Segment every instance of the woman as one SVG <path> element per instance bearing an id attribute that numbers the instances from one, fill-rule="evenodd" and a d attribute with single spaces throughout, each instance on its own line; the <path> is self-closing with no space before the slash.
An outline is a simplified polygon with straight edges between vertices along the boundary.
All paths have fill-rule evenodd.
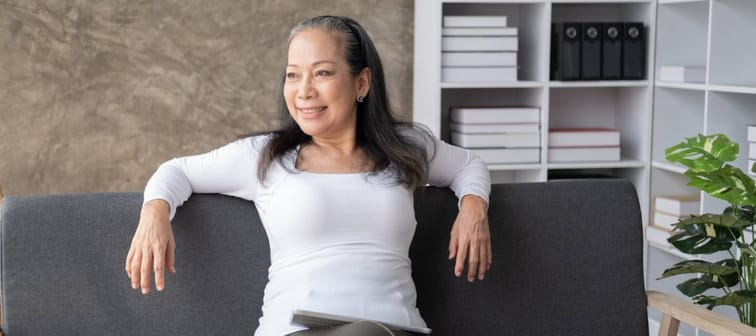
<path id="1" fill-rule="evenodd" d="M 467 265 L 467 280 L 482 279 L 492 262 L 487 212 L 490 179 L 485 164 L 471 152 L 440 142 L 421 129 L 395 121 L 390 111 L 380 59 L 371 39 L 358 23 L 346 17 L 322 16 L 302 21 L 292 29 L 289 41 L 288 62 L 282 84 L 281 129 L 272 133 L 245 138 L 203 155 L 175 159 L 162 164 L 147 184 L 140 221 L 127 256 L 126 269 L 134 289 L 141 288 L 144 294 L 149 293 L 151 273 L 155 274 L 156 289 L 161 292 L 165 287 L 164 269 L 174 273 L 174 242 L 170 222 L 177 208 L 193 193 L 222 193 L 254 201 L 270 241 L 271 263 L 257 335 L 394 335 L 407 334 L 387 327 L 382 323 L 426 327 L 415 305 L 416 297 L 408 253 L 415 228 L 413 192 L 427 183 L 451 187 L 460 199 L 460 210 L 451 232 L 449 259 L 456 258 L 455 275 L 460 277 Z M 289 322 L 295 309 L 351 316 L 366 321 L 320 330 L 306 330 Z"/>

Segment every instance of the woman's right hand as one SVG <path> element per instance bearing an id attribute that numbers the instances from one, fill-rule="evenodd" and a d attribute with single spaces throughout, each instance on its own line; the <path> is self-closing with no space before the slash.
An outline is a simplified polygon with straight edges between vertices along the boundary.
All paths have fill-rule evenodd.
<path id="1" fill-rule="evenodd" d="M 144 204 L 141 211 L 139 223 L 134 236 L 126 259 L 125 270 L 131 280 L 132 289 L 141 288 L 142 294 L 148 294 L 151 286 L 151 272 L 155 272 L 155 284 L 158 291 L 162 291 L 165 286 L 165 269 L 174 274 L 176 273 L 174 264 L 175 242 L 169 219 L 170 209 L 169 205 L 165 200 L 155 199 Z"/>

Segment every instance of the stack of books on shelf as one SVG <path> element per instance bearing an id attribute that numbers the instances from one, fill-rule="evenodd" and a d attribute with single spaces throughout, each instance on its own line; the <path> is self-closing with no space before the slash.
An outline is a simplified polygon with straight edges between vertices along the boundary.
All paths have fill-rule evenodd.
<path id="1" fill-rule="evenodd" d="M 685 83 L 705 83 L 706 69 L 702 66 L 690 66 L 668 65 L 664 65 L 660 67 L 658 78 L 661 81 Z"/>
<path id="2" fill-rule="evenodd" d="M 540 107 L 453 107 L 450 112 L 451 143 L 463 147 L 470 149 L 481 157 L 487 164 L 536 163 L 540 162 Z"/>
<path id="3" fill-rule="evenodd" d="M 746 168 L 747 174 L 752 176 L 756 176 L 756 173 L 752 172 L 752 168 L 756 162 L 756 125 L 748 125 L 747 138 L 749 145 L 749 152 L 748 165 Z"/>
<path id="4" fill-rule="evenodd" d="M 652 225 L 657 228 L 670 232 L 674 229 L 673 225 L 677 223 L 682 218 L 686 218 L 700 213 L 700 196 L 658 196 L 654 198 L 653 221 Z"/>
<path id="5" fill-rule="evenodd" d="M 595 162 L 616 161 L 620 161 L 620 134 L 618 130 L 609 128 L 549 128 L 548 151 L 548 162 Z"/>
<path id="6" fill-rule="evenodd" d="M 507 27 L 507 16 L 444 16 L 442 34 L 442 68 L 441 81 L 446 82 L 512 82 L 517 81 L 517 67 L 518 31 L 516 27 Z"/>

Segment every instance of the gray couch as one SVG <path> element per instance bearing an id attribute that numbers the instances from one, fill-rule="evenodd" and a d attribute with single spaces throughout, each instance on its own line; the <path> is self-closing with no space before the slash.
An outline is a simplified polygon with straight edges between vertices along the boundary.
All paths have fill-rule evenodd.
<path id="1" fill-rule="evenodd" d="M 124 259 L 138 218 L 142 197 L 137 193 L 112 193 L 18 197 L 7 197 L 2 205 L 1 232 L 2 327 L 6 336 L 37 335 L 251 335 L 257 326 L 269 261 L 267 238 L 251 202 L 219 195 L 195 195 L 180 209 L 173 223 L 177 247 L 177 276 L 168 276 L 166 291 L 143 296 L 131 288 L 124 270 Z M 648 335 L 646 301 L 643 274 L 643 233 L 636 191 L 628 181 L 608 179 L 494 185 L 491 197 L 490 218 L 495 260 L 486 280 L 471 284 L 452 276 L 452 262 L 446 260 L 449 230 L 456 213 L 456 198 L 447 188 L 429 188 L 416 198 L 417 231 L 412 246 L 413 275 L 418 289 L 418 307 L 436 335 Z M 673 326 L 677 317 L 669 313 Z"/>

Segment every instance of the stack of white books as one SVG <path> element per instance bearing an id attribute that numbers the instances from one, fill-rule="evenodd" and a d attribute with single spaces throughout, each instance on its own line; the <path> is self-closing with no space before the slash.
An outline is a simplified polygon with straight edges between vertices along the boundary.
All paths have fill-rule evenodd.
<path id="1" fill-rule="evenodd" d="M 524 163 L 540 163 L 540 107 L 456 107 L 451 109 L 450 116 L 451 143 L 463 147 L 469 148 L 483 159 L 486 163 L 493 164 Z"/>
<path id="2" fill-rule="evenodd" d="M 746 167 L 747 173 L 752 176 L 756 176 L 756 173 L 752 172 L 752 168 L 756 162 L 756 125 L 748 125 L 747 138 L 749 143 L 749 147 L 748 166 Z"/>
<path id="3" fill-rule="evenodd" d="M 616 161 L 620 161 L 620 134 L 618 130 L 609 128 L 550 128 L 548 136 L 548 162 L 595 162 Z"/>
<path id="4" fill-rule="evenodd" d="M 686 218 L 700 213 L 700 197 L 697 195 L 689 196 L 658 196 L 654 198 L 653 221 L 652 225 L 660 229 L 668 231 L 672 231 L 674 227 L 673 225 L 679 222 L 680 219 Z"/>
<path id="5" fill-rule="evenodd" d="M 518 28 L 514 27 L 507 27 L 507 16 L 444 16 L 442 32 L 442 68 L 441 81 L 446 82 L 512 82 L 517 81 Z"/>
<path id="6" fill-rule="evenodd" d="M 661 81 L 687 83 L 705 83 L 706 69 L 702 66 L 692 66 L 670 65 L 661 65 L 658 78 Z"/>

